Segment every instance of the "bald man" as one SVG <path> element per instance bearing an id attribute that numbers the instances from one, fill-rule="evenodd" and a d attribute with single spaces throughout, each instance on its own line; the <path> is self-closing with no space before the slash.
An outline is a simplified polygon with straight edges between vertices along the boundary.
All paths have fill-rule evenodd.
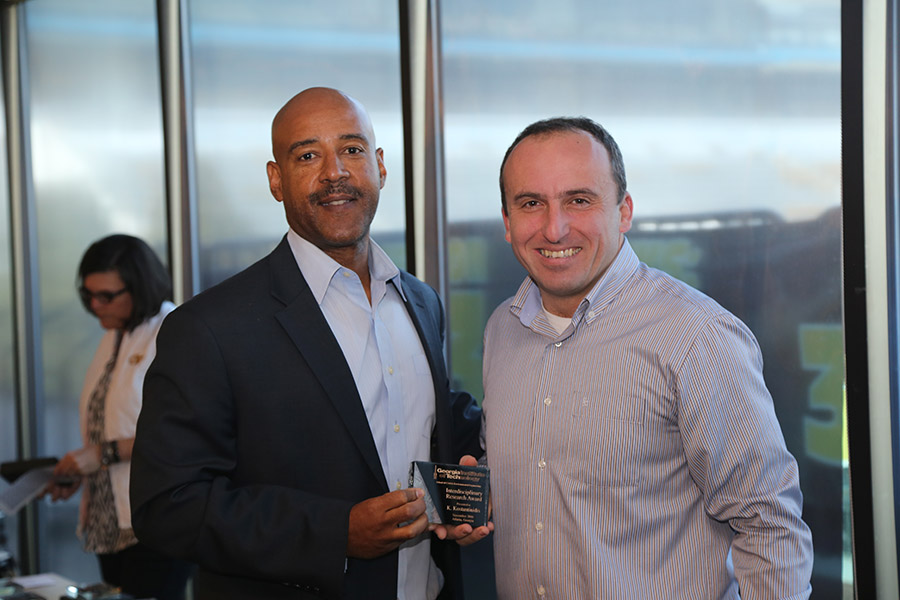
<path id="1" fill-rule="evenodd" d="M 311 88 L 291 98 L 273 119 L 272 131 L 273 160 L 266 165 L 272 196 L 283 205 L 289 231 L 272 253 L 242 272 L 185 303 L 165 320 L 157 341 L 157 355 L 147 374 L 132 463 L 131 497 L 135 532 L 141 541 L 171 555 L 198 562 L 197 599 L 322 598 L 462 598 L 457 548 L 429 531 L 421 490 L 406 488 L 409 466 L 414 459 L 456 463 L 462 455 L 478 450 L 480 412 L 470 395 L 451 392 L 442 353 L 444 317 L 436 292 L 396 266 L 369 234 L 387 172 L 369 117 L 361 103 L 335 89 Z M 474 533 L 465 525 L 454 536 Z"/>

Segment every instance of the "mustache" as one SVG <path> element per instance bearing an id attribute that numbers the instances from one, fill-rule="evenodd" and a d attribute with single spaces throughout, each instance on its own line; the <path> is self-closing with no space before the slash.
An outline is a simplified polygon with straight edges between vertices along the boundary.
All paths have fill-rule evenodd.
<path id="1" fill-rule="evenodd" d="M 313 203 L 318 203 L 330 196 L 335 195 L 348 195 L 356 199 L 363 198 L 363 192 L 357 187 L 344 182 L 335 184 L 330 185 L 309 194 L 308 199 Z"/>

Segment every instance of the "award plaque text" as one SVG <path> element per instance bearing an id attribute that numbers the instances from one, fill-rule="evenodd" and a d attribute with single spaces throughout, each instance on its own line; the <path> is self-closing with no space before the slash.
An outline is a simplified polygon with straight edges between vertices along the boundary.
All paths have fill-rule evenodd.
<path id="1" fill-rule="evenodd" d="M 489 468 L 482 466 L 467 466 L 421 461 L 413 461 L 410 470 L 410 486 L 422 488 L 425 492 L 426 513 L 430 523 L 453 525 L 470 524 L 473 528 L 488 524 L 489 476 Z"/>

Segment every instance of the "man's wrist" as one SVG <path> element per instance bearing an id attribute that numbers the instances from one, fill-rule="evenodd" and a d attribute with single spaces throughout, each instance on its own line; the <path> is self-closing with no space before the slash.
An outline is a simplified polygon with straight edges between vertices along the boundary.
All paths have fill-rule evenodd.
<path id="1" fill-rule="evenodd" d="M 112 440 L 101 443 L 101 464 L 104 466 L 108 466 L 120 462 L 120 458 L 118 450 L 118 444 L 117 440 Z"/>

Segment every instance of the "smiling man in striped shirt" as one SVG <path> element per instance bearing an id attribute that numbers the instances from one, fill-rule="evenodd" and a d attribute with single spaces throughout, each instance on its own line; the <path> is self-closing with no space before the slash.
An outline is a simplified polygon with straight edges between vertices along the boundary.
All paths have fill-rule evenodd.
<path id="1" fill-rule="evenodd" d="M 500 180 L 506 238 L 529 275 L 514 296 L 496 309 L 485 330 L 484 431 L 492 478 L 498 591 L 501 598 L 595 598 L 808 599 L 813 555 L 810 530 L 802 520 L 802 502 L 796 462 L 787 449 L 762 374 L 762 357 L 754 336 L 742 322 L 704 294 L 639 261 L 624 235 L 631 227 L 633 207 L 618 146 L 605 129 L 585 118 L 558 118 L 533 123 L 518 136 L 503 159 Z"/>

